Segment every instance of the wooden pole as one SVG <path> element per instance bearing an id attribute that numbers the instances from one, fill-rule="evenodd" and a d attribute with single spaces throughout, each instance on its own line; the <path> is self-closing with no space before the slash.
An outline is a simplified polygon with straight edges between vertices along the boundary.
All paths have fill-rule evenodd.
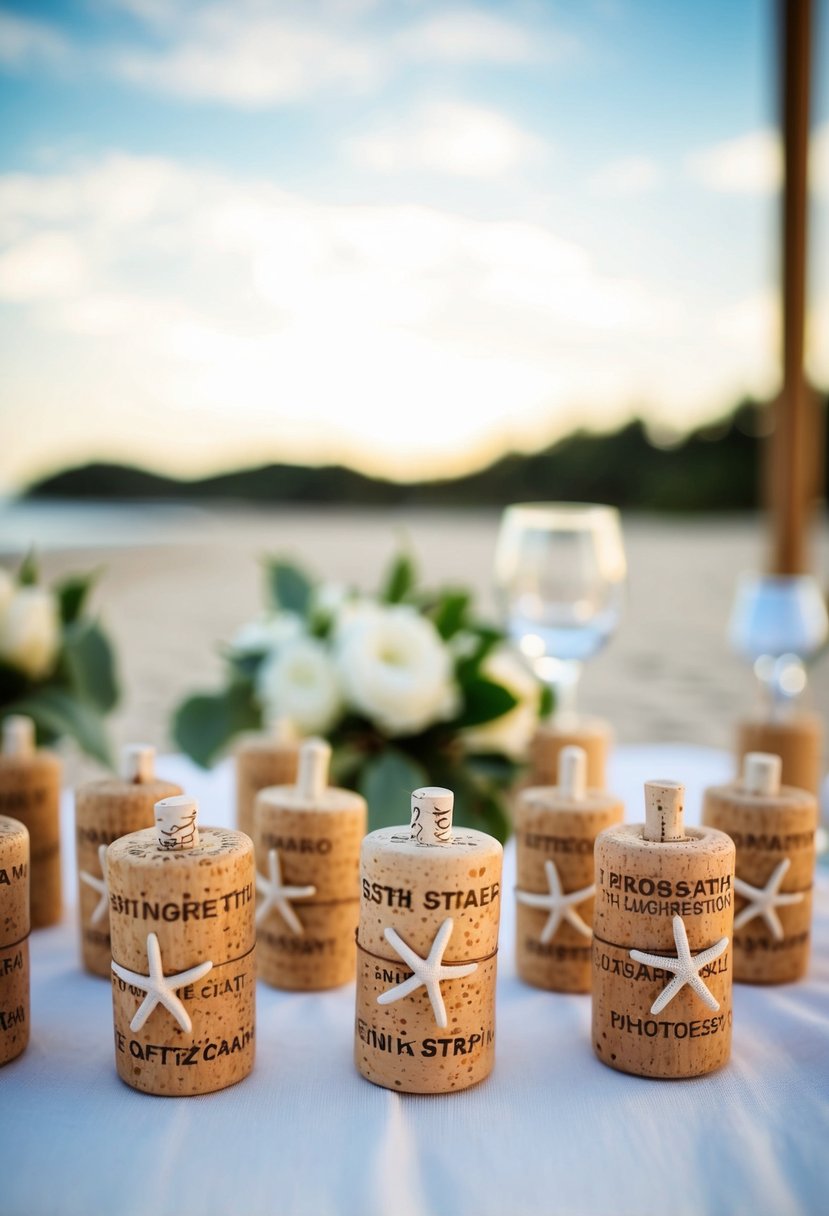
<path id="1" fill-rule="evenodd" d="M 815 450 L 817 435 L 816 404 L 808 390 L 803 369 L 806 285 L 807 177 L 809 130 L 812 0 L 779 0 L 782 38 L 782 125 L 784 152 L 782 306 L 783 328 L 783 386 L 774 408 L 775 420 L 771 453 L 773 496 L 772 531 L 772 572 L 780 575 L 795 575 L 807 571 L 807 530 L 817 485 Z"/>

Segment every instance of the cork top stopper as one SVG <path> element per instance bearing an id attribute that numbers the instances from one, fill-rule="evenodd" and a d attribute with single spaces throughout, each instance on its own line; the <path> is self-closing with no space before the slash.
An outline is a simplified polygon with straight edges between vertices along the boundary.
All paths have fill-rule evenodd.
<path id="1" fill-rule="evenodd" d="M 741 783 L 744 793 L 765 797 L 774 797 L 780 794 L 782 764 L 781 757 L 770 753 L 753 752 L 745 754 Z"/>
<path id="2" fill-rule="evenodd" d="M 308 738 L 300 744 L 297 780 L 297 790 L 302 799 L 318 805 L 323 797 L 328 784 L 328 773 L 332 750 L 330 745 L 322 738 Z"/>
<path id="3" fill-rule="evenodd" d="M 199 834 L 197 824 L 198 804 L 195 798 L 185 793 L 164 798 L 155 804 L 156 837 L 158 849 L 164 852 L 179 852 L 195 848 L 199 842 Z"/>
<path id="4" fill-rule="evenodd" d="M 561 794 L 572 801 L 580 802 L 585 800 L 587 791 L 587 753 L 583 748 L 573 745 L 567 745 L 560 751 L 558 759 L 558 787 Z"/>
<path id="5" fill-rule="evenodd" d="M 645 822 L 643 836 L 645 840 L 661 842 L 685 840 L 684 821 L 684 800 L 685 788 L 680 782 L 669 780 L 652 780 L 645 783 Z"/>
<path id="6" fill-rule="evenodd" d="M 439 845 L 452 843 L 452 828 L 454 797 L 453 791 L 440 787 L 423 787 L 413 791 L 411 798 L 411 812 L 410 835 L 412 840 L 419 844 Z"/>
<path id="7" fill-rule="evenodd" d="M 25 758 L 34 755 L 36 749 L 35 736 L 35 724 L 32 718 L 21 714 L 12 714 L 4 719 L 2 730 L 2 754 L 10 757 Z"/>
<path id="8" fill-rule="evenodd" d="M 122 779 L 126 782 L 133 784 L 147 784 L 153 782 L 155 778 L 155 748 L 149 745 L 131 744 L 122 748 L 120 769 Z"/>

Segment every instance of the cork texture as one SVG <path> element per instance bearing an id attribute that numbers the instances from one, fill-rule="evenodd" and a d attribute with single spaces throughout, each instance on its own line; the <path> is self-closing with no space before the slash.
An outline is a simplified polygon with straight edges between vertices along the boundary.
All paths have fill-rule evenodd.
<path id="1" fill-rule="evenodd" d="M 29 835 L 25 826 L 17 820 L 3 816 L 0 820 L 0 1066 L 19 1056 L 28 1045 L 30 1029 L 30 982 L 28 937 L 30 928 L 29 873 Z"/>
<path id="2" fill-rule="evenodd" d="M 298 765 L 298 745 L 294 743 L 277 742 L 265 735 L 250 737 L 240 743 L 235 753 L 236 769 L 236 787 L 237 829 L 253 838 L 255 832 L 254 811 L 256 796 L 264 788 L 276 786 L 292 786 L 296 781 Z"/>
<path id="3" fill-rule="evenodd" d="M 557 783 L 559 754 L 565 746 L 578 746 L 585 751 L 587 759 L 587 783 L 590 788 L 601 790 L 606 789 L 606 771 L 608 755 L 612 740 L 612 733 L 609 724 L 598 718 L 580 718 L 572 728 L 552 722 L 542 723 L 537 729 L 530 745 L 530 764 L 529 785 L 533 787 L 553 786 Z"/>
<path id="4" fill-rule="evenodd" d="M 177 994 L 192 1022 L 192 1031 L 184 1030 L 165 1006 L 157 1004 L 140 1030 L 129 1027 L 146 994 L 144 989 L 112 975 L 116 1067 L 120 1078 L 134 1088 L 158 1095 L 193 1095 L 222 1089 L 243 1079 L 253 1067 L 255 1039 L 255 878 L 252 841 L 240 832 L 200 826 L 200 842 L 194 849 L 164 852 L 157 848 L 155 828 L 122 837 L 110 845 L 107 853 L 113 962 L 139 975 L 148 976 L 148 934 L 157 935 L 165 978 L 210 960 L 213 966 L 203 978 L 177 989 Z"/>
<path id="5" fill-rule="evenodd" d="M 361 852 L 361 884 L 355 1038 L 355 1064 L 362 1075 L 375 1084 L 402 1092 L 437 1094 L 468 1088 L 487 1077 L 494 1065 L 496 956 L 501 902 L 502 847 L 485 833 L 463 829 L 453 832 L 452 844 L 418 845 L 411 841 L 408 826 L 375 830 L 364 839 Z M 441 961 L 447 966 L 477 963 L 472 974 L 441 979 L 438 992 L 445 1005 L 446 1025 L 440 1026 L 427 989 L 422 986 L 389 1004 L 378 1004 L 377 998 L 413 977 L 413 972 L 385 936 L 385 929 L 393 929 L 402 941 L 421 958 L 427 958 L 442 927 L 451 919 L 451 930 Z"/>
<path id="6" fill-rule="evenodd" d="M 99 850 L 120 837 L 152 826 L 154 821 L 153 808 L 156 801 L 182 792 L 178 785 L 159 780 L 144 783 L 108 778 L 81 786 L 75 792 L 75 824 L 78 883 L 78 912 L 82 964 L 87 971 L 108 979 L 111 975 L 111 946 L 109 926 L 109 913 L 93 921 L 101 896 L 100 892 L 81 877 L 82 872 L 102 879 Z"/>
<path id="7" fill-rule="evenodd" d="M 598 836 L 595 847 L 596 904 L 594 909 L 592 1034 L 595 1053 L 609 1067 L 646 1077 L 679 1078 L 708 1074 L 725 1064 L 730 1054 L 732 1019 L 732 958 L 734 845 L 728 836 L 711 828 L 688 828 L 686 841 L 650 841 L 643 839 L 643 824 L 613 826 Z M 632 960 L 631 949 L 677 959 L 674 917 L 682 918 L 692 956 L 707 950 L 727 936 L 728 946 L 698 974 L 720 1008 L 712 1010 L 687 982 L 659 1013 L 650 1010 L 674 977 L 672 970 Z"/>
<path id="8" fill-rule="evenodd" d="M 277 850 L 282 884 L 295 888 L 314 887 L 314 894 L 290 901 L 295 917 L 293 926 L 275 905 L 260 919 L 257 932 L 259 977 L 270 985 L 288 990 L 311 991 L 337 987 L 354 979 L 356 963 L 356 933 L 359 911 L 360 846 L 367 828 L 367 807 L 363 798 L 352 792 L 331 788 L 326 789 L 316 805 L 307 802 L 294 786 L 262 790 L 256 799 L 254 821 L 258 872 L 268 878 L 270 850 Z"/>
<path id="9" fill-rule="evenodd" d="M 823 770 L 822 761 L 824 734 L 821 718 L 816 714 L 803 711 L 778 722 L 759 717 L 749 718 L 739 723 L 737 730 L 737 757 L 740 770 L 745 754 L 753 752 L 766 753 L 779 756 L 782 762 L 781 778 L 784 785 L 806 790 L 815 795 L 819 793 Z"/>
<path id="10" fill-rule="evenodd" d="M 60 844 L 60 816 L 61 764 L 56 756 L 43 749 L 30 756 L 0 755 L 0 815 L 8 815 L 22 822 L 30 834 L 30 887 L 31 929 L 39 929 L 59 922 L 62 915 L 62 898 Z"/>
<path id="11" fill-rule="evenodd" d="M 594 842 L 600 831 L 622 821 L 625 807 L 619 799 L 600 790 L 588 789 L 586 798 L 577 801 L 564 795 L 557 787 L 537 787 L 524 790 L 518 799 L 514 815 L 517 875 L 516 933 L 516 960 L 519 977 L 529 984 L 552 991 L 583 993 L 591 991 L 592 973 L 591 936 L 563 917 L 549 940 L 546 931 L 553 908 L 529 906 L 521 899 L 521 892 L 550 895 L 547 862 L 553 862 L 564 894 L 591 888 L 594 882 Z M 592 925 L 594 900 L 591 894 L 573 907 L 589 930 Z"/>
<path id="12" fill-rule="evenodd" d="M 783 935 L 779 937 L 763 915 L 753 916 L 734 932 L 734 977 L 738 982 L 775 984 L 799 980 L 808 969 L 812 915 L 812 892 L 815 863 L 815 832 L 818 825 L 817 801 L 808 791 L 783 786 L 777 795 L 763 796 L 748 794 L 735 784 L 706 789 L 703 807 L 703 823 L 727 833 L 736 845 L 736 878 L 759 890 L 766 888 L 778 867 L 788 859 L 777 888 L 781 895 L 799 897 L 795 902 L 785 901 L 772 909 Z M 735 921 L 755 902 L 737 888 L 735 892 Z"/>

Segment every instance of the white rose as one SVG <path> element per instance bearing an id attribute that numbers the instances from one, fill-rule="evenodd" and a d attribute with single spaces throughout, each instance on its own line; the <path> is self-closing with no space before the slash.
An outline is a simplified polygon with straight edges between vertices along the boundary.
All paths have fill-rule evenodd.
<path id="1" fill-rule="evenodd" d="M 530 741 L 537 725 L 541 691 L 536 679 L 520 658 L 506 646 L 500 646 L 485 658 L 480 669 L 484 677 L 502 686 L 517 698 L 517 704 L 506 713 L 491 721 L 464 731 L 464 745 L 469 752 L 500 753 L 516 760 L 525 760 Z"/>
<path id="2" fill-rule="evenodd" d="M 338 649 L 339 667 L 347 699 L 358 710 L 389 735 L 417 734 L 434 723 L 452 717 L 456 709 L 457 700 L 450 654 L 432 623 L 410 607 L 401 605 L 387 607 L 371 604 L 349 616 L 338 631 Z"/>
<path id="3" fill-rule="evenodd" d="M 60 623 L 57 602 L 52 594 L 46 590 L 35 586 L 25 586 L 14 589 L 4 608 L 0 609 L 0 658 L 23 672 L 32 679 L 39 679 L 49 674 L 54 666 L 60 646 Z"/>
<path id="4" fill-rule="evenodd" d="M 301 734 L 325 734 L 335 723 L 341 712 L 342 698 L 336 670 L 323 644 L 312 638 L 299 637 L 289 641 L 263 663 L 257 676 L 257 692 L 265 710 L 265 717 L 270 722 L 287 717 Z"/>
<path id="5" fill-rule="evenodd" d="M 299 616 L 288 612 L 270 616 L 265 616 L 243 625 L 232 640 L 232 649 L 240 653 L 268 652 L 277 649 L 286 642 L 299 636 L 303 630 L 303 622 Z"/>

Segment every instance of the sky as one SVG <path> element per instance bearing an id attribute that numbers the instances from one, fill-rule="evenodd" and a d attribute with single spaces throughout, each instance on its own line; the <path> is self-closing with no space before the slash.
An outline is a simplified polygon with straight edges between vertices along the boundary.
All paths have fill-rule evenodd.
<path id="1" fill-rule="evenodd" d="M 768 0 L 525 0 L 483 3 L 472 0 L 77 0 L 73 3 L 0 2 L 0 494 L 61 467 L 97 460 L 127 461 L 188 477 L 265 461 L 340 462 L 397 478 L 448 475 L 481 465 L 507 449 L 533 450 L 577 426 L 609 428 L 638 413 L 658 432 L 680 431 L 719 414 L 747 394 L 768 398 L 779 384 L 778 225 L 780 153 L 776 129 L 775 6 Z M 829 0 L 819 0 L 812 138 L 809 373 L 820 388 L 829 386 Z"/>

